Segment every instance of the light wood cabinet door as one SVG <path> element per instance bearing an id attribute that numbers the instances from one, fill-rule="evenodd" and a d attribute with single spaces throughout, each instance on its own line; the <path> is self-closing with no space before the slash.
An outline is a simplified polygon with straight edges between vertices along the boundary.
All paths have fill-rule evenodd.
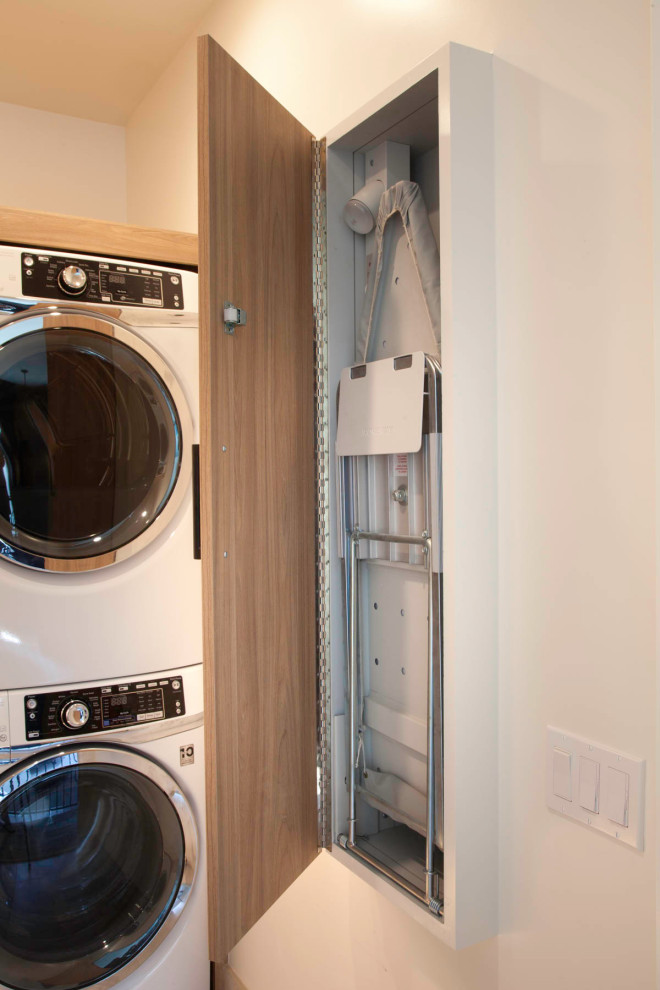
<path id="1" fill-rule="evenodd" d="M 202 539 L 206 673 L 207 765 L 212 957 L 219 965 L 233 946 L 317 854 L 316 796 L 314 377 L 311 233 L 312 136 L 210 37 L 199 41 L 200 298 Z M 226 299 L 247 312 L 247 324 L 231 335 L 224 331 L 223 306 Z"/>

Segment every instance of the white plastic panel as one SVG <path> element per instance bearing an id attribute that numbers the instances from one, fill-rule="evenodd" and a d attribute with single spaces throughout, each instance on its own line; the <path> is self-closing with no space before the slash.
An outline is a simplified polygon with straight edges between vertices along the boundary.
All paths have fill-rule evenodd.
<path id="1" fill-rule="evenodd" d="M 337 455 L 344 456 L 375 454 L 392 454 L 417 451 L 421 447 L 425 359 L 423 351 L 397 358 L 391 358 L 343 369 L 341 377 L 341 392 L 336 445 Z"/>

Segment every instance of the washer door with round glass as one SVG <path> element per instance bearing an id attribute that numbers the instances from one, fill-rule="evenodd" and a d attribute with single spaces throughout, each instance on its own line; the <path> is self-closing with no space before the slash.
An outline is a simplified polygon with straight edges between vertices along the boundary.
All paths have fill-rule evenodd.
<path id="1" fill-rule="evenodd" d="M 111 317 L 68 307 L 38 307 L 0 324 L 0 554 L 17 563 L 48 570 L 79 571 L 105 566 L 138 551 L 159 534 L 172 517 L 184 496 L 191 471 L 191 418 L 181 388 L 164 360 L 128 327 Z"/>
<path id="2" fill-rule="evenodd" d="M 136 968 L 160 944 L 180 916 L 190 892 L 195 872 L 197 841 L 193 816 L 175 781 L 153 761 L 122 747 L 89 746 L 68 746 L 19 764 L 0 777 L 0 985 L 18 990 L 73 990 L 97 984 L 110 987 Z"/>

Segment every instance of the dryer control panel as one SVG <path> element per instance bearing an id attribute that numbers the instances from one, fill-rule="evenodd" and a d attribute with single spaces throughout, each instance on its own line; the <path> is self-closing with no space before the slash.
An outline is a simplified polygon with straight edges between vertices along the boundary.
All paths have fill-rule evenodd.
<path id="1" fill-rule="evenodd" d="M 169 678 L 82 688 L 50 693 L 35 693 L 24 696 L 26 735 L 28 740 L 46 739 L 100 732 L 181 716 L 185 714 L 183 679 L 180 675 Z"/>
<path id="2" fill-rule="evenodd" d="M 67 298 L 88 302 L 167 309 L 183 310 L 184 306 L 182 282 L 179 274 L 134 263 L 114 263 L 79 257 L 22 252 L 21 257 L 22 294 L 41 298 L 61 300 Z"/>

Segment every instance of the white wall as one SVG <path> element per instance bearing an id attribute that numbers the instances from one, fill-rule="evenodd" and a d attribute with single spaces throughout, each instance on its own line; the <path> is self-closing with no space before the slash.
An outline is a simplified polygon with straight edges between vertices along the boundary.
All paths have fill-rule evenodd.
<path id="1" fill-rule="evenodd" d="M 649 990 L 654 984 L 655 918 L 654 753 L 655 746 L 653 337 L 652 320 L 650 17 L 647 0 L 409 0 L 342 0 L 312 4 L 305 0 L 221 0 L 199 28 L 208 31 L 314 133 L 321 135 L 411 66 L 450 40 L 495 52 L 495 71 L 500 521 L 500 855 L 501 937 L 457 954 L 446 949 L 326 856 L 316 862 L 232 953 L 231 962 L 250 990 L 345 987 L 468 990 Z M 194 42 L 191 38 L 127 124 L 130 222 L 196 229 Z M 640 854 L 549 812 L 544 805 L 544 729 L 550 723 L 648 760 L 647 848 Z"/>
<path id="2" fill-rule="evenodd" d="M 0 205 L 121 222 L 127 221 L 125 127 L 0 102 L 0 132 L 2 136 L 2 153 L 0 157 Z"/>
<path id="3" fill-rule="evenodd" d="M 657 2 L 651 2 L 652 33 L 652 81 L 653 103 L 652 109 L 653 133 L 653 311 L 655 350 L 655 379 L 656 387 L 655 410 L 656 518 L 656 590 L 660 585 L 660 464 L 660 404 L 658 393 L 660 386 L 660 8 Z M 656 832 L 656 969 L 659 989 L 660 985 L 660 857 L 660 835 Z M 660 712 L 660 610 L 656 611 L 656 713 Z M 656 732 L 656 822 L 660 813 L 660 732 Z"/>

